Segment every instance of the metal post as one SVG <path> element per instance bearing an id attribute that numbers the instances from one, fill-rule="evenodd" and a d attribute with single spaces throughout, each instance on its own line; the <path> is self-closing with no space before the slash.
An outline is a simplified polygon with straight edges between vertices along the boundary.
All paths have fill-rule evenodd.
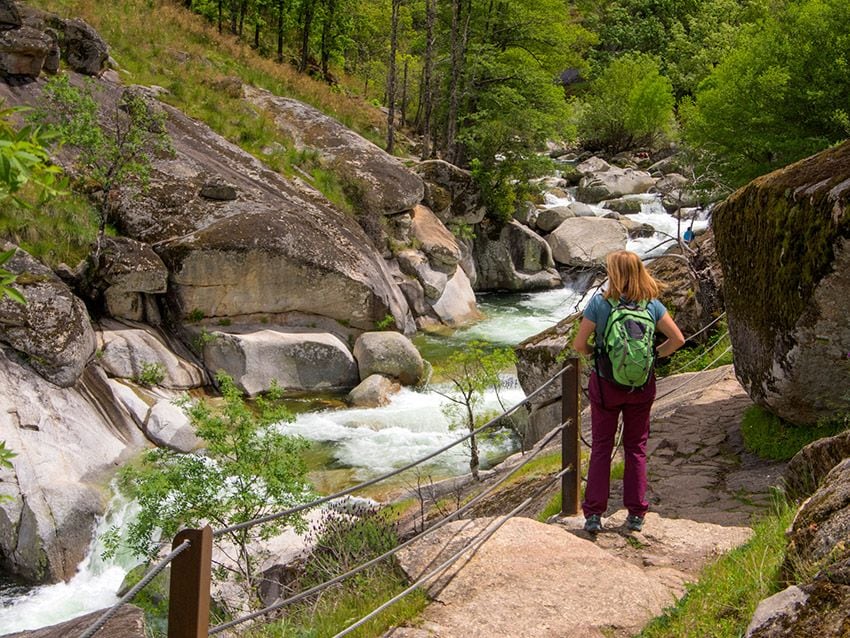
<path id="1" fill-rule="evenodd" d="M 212 546 L 212 529 L 207 526 L 202 529 L 186 529 L 178 533 L 173 540 L 173 547 L 178 547 L 184 540 L 190 540 L 191 546 L 174 559 L 171 570 L 168 623 L 168 638 L 207 638 L 209 630 L 210 593 Z"/>
<path id="2" fill-rule="evenodd" d="M 579 438 L 580 430 L 580 358 L 572 357 L 567 360 L 562 376 L 562 422 L 567 424 L 562 432 L 562 469 L 571 469 L 562 475 L 562 505 L 561 514 L 565 516 L 576 515 L 579 511 L 581 471 Z"/>

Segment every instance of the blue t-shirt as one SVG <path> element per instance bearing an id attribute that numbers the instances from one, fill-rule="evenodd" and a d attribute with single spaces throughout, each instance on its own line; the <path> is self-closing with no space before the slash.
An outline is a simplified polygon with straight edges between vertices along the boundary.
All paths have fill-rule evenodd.
<path id="1" fill-rule="evenodd" d="M 596 293 L 583 311 L 583 317 L 595 323 L 596 343 L 601 344 L 604 338 L 604 331 L 612 308 L 610 302 L 600 293 Z M 665 306 L 657 299 L 651 299 L 646 308 L 656 323 L 667 313 Z"/>

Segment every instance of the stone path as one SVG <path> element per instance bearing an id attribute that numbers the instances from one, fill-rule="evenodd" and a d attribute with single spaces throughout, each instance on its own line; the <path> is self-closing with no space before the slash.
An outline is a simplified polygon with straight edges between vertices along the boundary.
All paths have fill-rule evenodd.
<path id="1" fill-rule="evenodd" d="M 593 538 L 582 530 L 583 517 L 555 518 L 550 526 L 527 519 L 513 519 L 447 577 L 430 587 L 432 602 L 414 626 L 398 628 L 386 634 L 395 638 L 413 638 L 466 636 L 511 637 L 630 636 L 684 592 L 685 584 L 694 580 L 703 565 L 750 538 L 752 518 L 770 505 L 771 487 L 779 483 L 785 464 L 762 461 L 744 451 L 739 426 L 743 411 L 752 404 L 734 376 L 731 365 L 703 373 L 682 375 L 659 382 L 658 399 L 653 409 L 649 472 L 651 510 L 642 533 L 630 533 L 624 528 L 621 482 L 613 482 L 605 532 Z M 484 528 L 490 518 L 452 523 L 441 537 L 414 547 L 400 561 L 411 576 L 421 572 L 426 564 L 439 564 L 473 530 Z M 495 515 L 497 507 L 484 508 L 477 515 Z M 515 491 L 527 494 L 535 486 L 531 484 Z M 585 429 L 589 431 L 589 415 L 585 415 Z"/>

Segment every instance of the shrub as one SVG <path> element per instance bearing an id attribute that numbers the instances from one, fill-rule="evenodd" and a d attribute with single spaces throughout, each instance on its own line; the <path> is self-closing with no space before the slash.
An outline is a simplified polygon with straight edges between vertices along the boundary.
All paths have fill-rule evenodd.
<path id="1" fill-rule="evenodd" d="M 672 134 L 674 120 L 673 115 L 674 99 L 670 80 L 660 74 L 657 58 L 643 54 L 629 54 L 613 61 L 592 83 L 587 98 L 583 102 L 573 105 L 579 108 L 578 120 L 579 135 L 586 146 L 593 148 L 604 148 L 612 152 L 616 152 L 656 142 L 661 136 Z"/>
<path id="2" fill-rule="evenodd" d="M 134 377 L 134 381 L 140 385 L 147 387 L 159 385 L 164 380 L 166 371 L 163 365 L 158 362 L 144 362 L 140 372 Z"/>

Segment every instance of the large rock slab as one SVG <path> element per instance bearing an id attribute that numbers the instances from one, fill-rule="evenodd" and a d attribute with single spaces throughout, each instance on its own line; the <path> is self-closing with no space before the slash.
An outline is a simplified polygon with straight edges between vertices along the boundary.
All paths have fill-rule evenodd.
<path id="1" fill-rule="evenodd" d="M 74 388 L 61 389 L 41 378 L 19 362 L 10 351 L 0 350 L 0 438 L 18 455 L 12 459 L 13 469 L 0 469 L 0 491 L 11 499 L 0 506 L 0 555 L 5 570 L 35 582 L 54 581 L 70 578 L 87 552 L 96 517 L 104 512 L 106 496 L 103 489 L 122 456 L 141 448 L 142 440 L 134 424 L 112 417 L 114 399 L 104 380 L 90 368 L 80 383 Z"/>
<path id="2" fill-rule="evenodd" d="M 158 255 L 146 244 L 127 238 L 116 237 L 103 239 L 100 261 L 95 272 L 87 274 L 91 284 L 98 292 L 103 291 L 107 310 L 111 317 L 128 319 L 134 321 L 144 321 L 146 317 L 146 306 L 143 295 L 161 294 L 167 292 L 168 270 Z"/>
<path id="3" fill-rule="evenodd" d="M 551 248 L 554 260 L 560 264 L 590 268 L 599 268 L 604 266 L 606 257 L 610 252 L 625 249 L 628 239 L 628 234 L 624 226 L 616 220 L 591 217 L 578 217 L 565 220 L 555 231 L 545 237 Z"/>
<path id="4" fill-rule="evenodd" d="M 0 31 L 0 73 L 7 76 L 19 76 L 38 77 L 52 48 L 52 41 L 50 37 L 40 31 L 26 26 L 13 29 Z"/>
<path id="5" fill-rule="evenodd" d="M 801 499 L 810 496 L 818 487 L 826 475 L 843 460 L 850 457 L 850 431 L 846 431 L 834 436 L 819 439 L 807 445 L 794 456 L 787 466 L 784 481 L 788 495 L 793 499 Z"/>
<path id="6" fill-rule="evenodd" d="M 210 371 L 223 370 L 235 380 L 237 386 L 249 395 L 253 396 L 270 389 L 275 380 L 284 391 L 318 391 L 349 390 L 359 383 L 357 364 L 347 346 L 337 336 L 327 333 L 265 329 L 248 332 L 227 331 L 221 329 L 210 333 L 211 337 L 203 346 L 203 357 L 205 364 Z"/>
<path id="7" fill-rule="evenodd" d="M 850 288 L 850 143 L 846 143 L 754 180 L 717 207 L 712 215 L 717 251 L 725 280 L 735 282 L 724 290 L 731 338 L 734 349 L 736 373 L 753 400 L 781 417 L 798 424 L 812 424 L 846 408 L 850 374 L 850 316 L 846 310 Z"/>
<path id="8" fill-rule="evenodd" d="M 174 353 L 162 335 L 150 327 L 128 325 L 112 320 L 105 320 L 100 324 L 98 361 L 108 375 L 115 378 L 137 380 L 152 366 L 157 366 L 162 374 L 162 379 L 155 385 L 175 389 L 189 389 L 207 385 L 207 378 L 203 369 Z"/>
<path id="9" fill-rule="evenodd" d="M 121 607 L 97 633 L 98 638 L 146 638 L 147 634 L 145 616 L 143 610 L 130 604 Z M 48 627 L 6 635 L 4 638 L 64 638 L 81 635 L 107 611 L 103 609 L 95 612 L 80 616 L 69 621 Z"/>
<path id="10" fill-rule="evenodd" d="M 603 200 L 610 200 L 628 195 L 648 192 L 658 181 L 647 172 L 628 168 L 621 168 L 610 165 L 597 158 L 592 158 L 577 166 L 578 171 L 585 175 L 580 181 L 576 196 L 579 201 L 590 203 L 597 203 Z"/>
<path id="11" fill-rule="evenodd" d="M 462 248 L 451 232 L 447 229 L 436 215 L 427 206 L 417 205 L 413 210 L 411 234 L 418 242 L 422 252 L 426 254 L 432 266 L 440 271 L 452 274 L 458 265 L 463 255 Z"/>
<path id="12" fill-rule="evenodd" d="M 254 321 L 297 313 L 326 316 L 361 330 L 371 329 L 375 323 L 392 314 L 396 329 L 412 332 L 415 327 L 404 297 L 392 281 L 383 259 L 354 219 L 335 208 L 321 194 L 296 180 L 287 180 L 206 127 L 170 107 L 151 101 L 152 108 L 161 109 L 167 118 L 166 127 L 174 148 L 174 155 L 154 158 L 148 189 L 140 190 L 128 182 L 114 195 L 112 217 L 128 237 L 153 245 L 171 272 L 167 302 L 174 319 L 181 321 L 191 315 L 212 318 L 253 317 Z M 39 86 L 0 87 L 0 95 L 11 105 L 38 101 Z M 200 193 L 213 177 L 233 185 L 238 196 L 233 200 L 211 200 Z M 123 93 L 123 88 L 101 81 L 96 92 L 104 110 L 115 109 Z"/>
<path id="13" fill-rule="evenodd" d="M 562 285 L 561 277 L 555 268 L 551 249 L 548 243 L 533 231 L 515 220 L 512 220 L 500 228 L 480 226 L 474 242 L 473 254 L 477 265 L 475 290 L 505 290 L 518 291 L 555 288 Z"/>
<path id="14" fill-rule="evenodd" d="M 27 304 L 20 304 L 7 297 L 0 300 L 0 341 L 5 342 L 26 356 L 28 363 L 46 379 L 60 387 L 69 387 L 76 383 L 95 350 L 95 336 L 86 307 L 52 271 L 19 248 L 4 268 L 18 275 L 15 286 L 27 300 Z M 8 250 L 11 245 L 5 244 L 2 250 Z"/>
<path id="15" fill-rule="evenodd" d="M 482 315 L 477 307 L 476 298 L 470 281 L 463 268 L 457 268 L 454 273 L 448 280 L 441 296 L 432 305 L 433 312 L 445 326 L 454 327 L 459 327 L 471 324 L 481 319 Z"/>
<path id="16" fill-rule="evenodd" d="M 392 214 L 411 209 L 423 199 L 424 185 L 422 179 L 403 165 L 400 161 L 321 111 L 294 99 L 276 96 L 270 92 L 252 87 L 244 87 L 246 99 L 271 113 L 277 125 L 292 138 L 297 148 L 317 151 L 325 162 L 346 181 L 354 198 L 368 212 L 381 215 Z"/>
<path id="17" fill-rule="evenodd" d="M 513 518 L 496 531 L 479 549 L 457 562 L 428 589 L 429 595 L 440 603 L 430 605 L 422 615 L 424 635 L 445 638 L 500 636 L 547 638 L 575 638 L 601 635 L 602 628 L 622 633 L 634 632 L 673 601 L 670 588 L 638 567 L 616 557 L 561 528 L 522 518 Z M 487 527 L 488 519 L 451 522 L 399 554 L 400 564 L 412 579 L 442 562 Z"/>
<path id="18" fill-rule="evenodd" d="M 424 202 L 444 223 L 473 225 L 478 223 L 485 217 L 486 209 L 481 200 L 481 194 L 470 172 L 460 168 L 443 160 L 426 160 L 417 165 L 414 170 L 425 181 Z"/>

